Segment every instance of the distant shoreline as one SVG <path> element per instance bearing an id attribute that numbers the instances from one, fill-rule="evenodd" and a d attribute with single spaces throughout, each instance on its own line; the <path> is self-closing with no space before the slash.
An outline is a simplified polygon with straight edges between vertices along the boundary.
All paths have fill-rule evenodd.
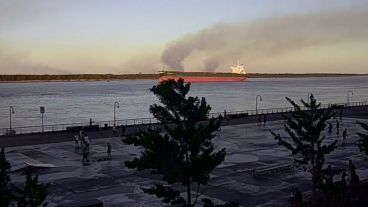
<path id="1" fill-rule="evenodd" d="M 69 75 L 0 75 L 0 83 L 15 83 L 13 82 L 22 83 L 29 83 L 36 82 L 34 83 L 43 82 L 70 82 L 109 81 L 132 80 L 159 80 L 159 74 L 71 74 Z M 368 76 L 368 74 L 349 74 L 327 73 L 302 73 L 304 74 L 286 73 L 275 74 L 267 73 L 249 73 L 245 75 L 249 78 L 294 78 L 317 77 L 343 77 L 364 76 Z"/>

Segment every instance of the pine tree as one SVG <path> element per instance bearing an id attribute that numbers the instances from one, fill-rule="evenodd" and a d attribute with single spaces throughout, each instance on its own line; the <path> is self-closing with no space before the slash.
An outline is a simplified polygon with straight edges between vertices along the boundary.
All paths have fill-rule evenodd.
<path id="1" fill-rule="evenodd" d="M 0 154 L 0 207 L 8 207 L 10 203 L 13 199 L 12 193 L 12 189 L 10 185 L 10 180 L 11 182 L 10 175 L 10 163 L 6 160 L 4 147 L 3 149 L 2 147 Z"/>
<path id="2" fill-rule="evenodd" d="M 16 198 L 17 206 L 20 207 L 34 207 L 47 206 L 47 203 L 45 203 L 45 200 L 47 196 L 47 185 L 39 183 L 38 178 L 38 176 L 32 176 L 29 170 L 26 173 L 26 180 L 24 185 L 23 188 L 18 188 L 16 191 Z"/>
<path id="3" fill-rule="evenodd" d="M 358 141 L 358 146 L 361 152 L 364 152 L 367 156 L 368 154 L 368 124 L 362 123 L 363 122 L 358 122 L 358 124 L 367 132 L 365 133 L 357 133 L 360 138 Z"/>
<path id="4" fill-rule="evenodd" d="M 337 146 L 337 140 L 329 144 L 324 141 L 326 137 L 322 133 L 325 129 L 327 121 L 333 116 L 335 108 L 334 106 L 327 109 L 320 109 L 320 103 L 316 105 L 316 100 L 311 98 L 311 102 L 307 103 L 302 100 L 301 101 L 306 110 L 302 110 L 302 108 L 289 98 L 286 98 L 290 104 L 294 107 L 294 111 L 290 113 L 284 128 L 291 139 L 281 137 L 274 132 L 271 132 L 280 145 L 291 151 L 296 158 L 295 163 L 303 167 L 304 170 L 312 174 L 312 202 L 315 204 L 316 191 L 321 189 L 324 169 L 323 169 L 325 162 L 325 156 L 331 153 Z"/>
<path id="5" fill-rule="evenodd" d="M 135 135 L 123 139 L 124 143 L 141 147 L 143 149 L 139 157 L 135 157 L 132 161 L 125 162 L 126 166 L 131 169 L 144 170 L 148 169 L 153 174 L 161 175 L 163 182 L 148 188 L 143 188 L 144 192 L 155 196 L 162 199 L 163 202 L 189 207 L 194 206 L 198 200 L 199 194 L 199 187 L 207 184 L 210 178 L 210 174 L 215 168 L 223 162 L 226 153 L 224 148 L 216 151 L 212 141 L 215 137 L 220 128 L 220 120 L 210 119 L 208 121 L 208 116 L 211 109 L 204 98 L 200 99 L 197 97 L 187 97 L 190 89 L 190 83 L 186 83 L 181 79 L 177 81 L 171 80 L 163 81 L 150 89 L 160 101 L 162 105 L 154 104 L 150 106 L 150 111 L 156 119 L 160 121 L 165 133 L 161 133 L 151 130 L 145 132 L 143 131 Z M 185 187 L 186 193 L 185 199 L 181 194 L 178 185 Z M 192 198 L 192 186 L 196 186 L 195 194 Z"/>

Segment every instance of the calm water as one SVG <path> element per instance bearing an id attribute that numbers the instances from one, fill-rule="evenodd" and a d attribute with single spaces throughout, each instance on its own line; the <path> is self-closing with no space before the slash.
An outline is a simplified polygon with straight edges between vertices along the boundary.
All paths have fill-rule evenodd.
<path id="1" fill-rule="evenodd" d="M 120 107 L 116 112 L 117 119 L 149 117 L 148 108 L 150 104 L 157 102 L 156 98 L 149 92 L 149 88 L 158 82 L 153 80 L 136 81 L 130 80 L 122 81 L 96 82 L 19 83 L 0 83 L 0 128 L 9 127 L 9 106 L 13 104 L 15 111 L 13 115 L 13 127 L 36 125 L 40 125 L 41 117 L 38 106 L 45 106 L 44 124 L 54 124 L 76 122 L 88 122 L 91 117 L 95 121 L 113 120 L 113 103 L 118 100 Z M 354 95 L 350 97 L 350 101 L 368 101 L 368 77 L 340 77 L 338 78 L 289 78 L 267 79 L 252 79 L 245 82 L 233 83 L 204 83 L 192 85 L 191 95 L 204 96 L 213 108 L 212 112 L 231 111 L 238 111 L 248 109 L 255 109 L 255 98 L 257 94 L 263 95 L 258 108 L 282 107 L 289 106 L 285 99 L 286 96 L 298 100 L 302 98 L 307 100 L 307 93 L 312 92 L 318 100 L 325 103 L 346 102 L 347 98 L 347 91 L 353 91 Z"/>

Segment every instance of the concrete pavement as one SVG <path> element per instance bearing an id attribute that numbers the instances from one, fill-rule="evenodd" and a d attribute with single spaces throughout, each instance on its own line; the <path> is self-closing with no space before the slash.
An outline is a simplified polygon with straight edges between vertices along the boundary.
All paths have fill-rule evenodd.
<path id="1" fill-rule="evenodd" d="M 127 206 L 165 206 L 159 200 L 152 196 L 143 193 L 141 187 L 149 185 L 159 181 L 159 177 L 151 175 L 147 172 L 139 172 L 127 169 L 122 162 L 130 159 L 138 153 L 137 149 L 131 146 L 124 145 L 119 137 L 113 137 L 107 132 L 106 137 L 97 136 L 91 139 L 91 165 L 83 167 L 81 155 L 74 150 L 74 143 L 70 138 L 68 142 L 61 138 L 56 142 L 23 146 L 15 146 L 6 148 L 6 154 L 14 169 L 20 169 L 12 173 L 12 179 L 16 182 L 22 182 L 24 178 L 21 168 L 25 161 L 54 164 L 56 168 L 34 169 L 34 173 L 39 174 L 41 181 L 50 182 L 49 193 L 50 206 L 55 206 L 93 198 L 103 201 L 106 207 Z M 203 197 L 208 197 L 222 201 L 237 201 L 243 206 L 285 206 L 288 197 L 292 186 L 298 186 L 303 192 L 310 190 L 310 175 L 300 170 L 281 172 L 270 175 L 258 176 L 252 176 L 252 170 L 259 168 L 293 163 L 293 158 L 287 150 L 277 145 L 269 131 L 274 130 L 283 136 L 287 136 L 283 130 L 282 121 L 269 121 L 265 127 L 259 127 L 249 119 L 243 123 L 239 120 L 231 125 L 223 126 L 215 140 L 216 147 L 226 147 L 227 155 L 224 163 L 215 170 L 208 186 L 199 188 Z M 341 146 L 342 134 L 327 134 L 327 141 L 339 140 L 339 147 L 327 159 L 327 163 L 331 164 L 333 168 L 347 168 L 349 158 L 353 160 L 357 168 L 357 172 L 361 179 L 368 179 L 368 169 L 367 156 L 360 153 L 356 145 L 357 137 L 356 133 L 361 130 L 356 121 L 368 121 L 355 118 L 344 118 L 339 129 L 348 128 L 348 137 L 347 144 Z M 112 161 L 105 161 L 106 153 L 106 142 L 113 143 Z M 277 120 L 275 116 L 270 118 L 269 120 Z"/>

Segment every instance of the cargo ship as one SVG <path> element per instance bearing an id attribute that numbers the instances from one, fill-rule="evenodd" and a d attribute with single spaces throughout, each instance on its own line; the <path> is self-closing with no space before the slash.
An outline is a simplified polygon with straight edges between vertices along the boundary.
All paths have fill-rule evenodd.
<path id="1" fill-rule="evenodd" d="M 210 72 L 193 72 L 171 71 L 159 71 L 160 77 L 160 81 L 171 79 L 177 80 L 181 78 L 182 80 L 183 78 L 185 82 L 197 83 L 195 82 L 238 82 L 246 80 L 246 74 L 245 67 L 243 64 L 239 64 L 239 62 L 235 65 L 231 66 L 231 72 L 226 73 L 218 72 L 220 73 Z"/>

